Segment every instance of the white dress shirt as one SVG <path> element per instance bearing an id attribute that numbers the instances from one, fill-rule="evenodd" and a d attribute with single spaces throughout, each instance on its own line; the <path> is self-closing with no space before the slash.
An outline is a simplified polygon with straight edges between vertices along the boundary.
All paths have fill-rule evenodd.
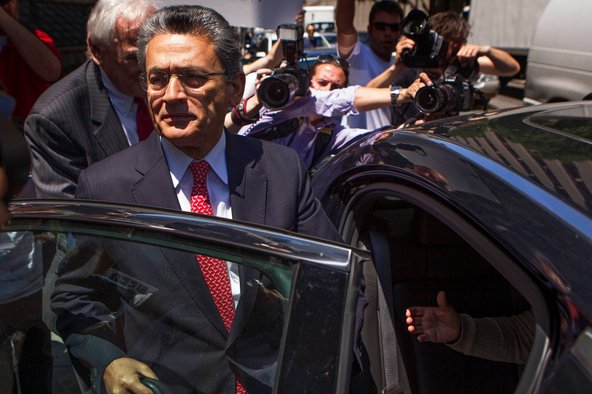
<path id="1" fill-rule="evenodd" d="M 232 213 L 230 203 L 230 195 L 228 183 L 228 173 L 225 153 L 226 143 L 225 133 L 223 132 L 219 141 L 203 160 L 207 161 L 211 168 L 207 177 L 207 185 L 212 211 L 215 216 L 232 219 Z M 162 147 L 168 166 L 173 184 L 180 206 L 183 211 L 191 212 L 191 193 L 193 185 L 193 175 L 188 167 L 194 160 L 166 139 L 160 137 Z M 227 261 L 229 275 L 234 303 L 236 309 L 240 296 L 240 285 L 238 265 Z"/>
<path id="2" fill-rule="evenodd" d="M 139 138 L 137 132 L 137 128 L 136 117 L 138 106 L 133 96 L 129 96 L 122 93 L 114 86 L 102 69 L 100 71 L 103 84 L 105 87 L 109 98 L 115 110 L 123 129 L 127 140 L 130 146 L 139 142 Z"/>

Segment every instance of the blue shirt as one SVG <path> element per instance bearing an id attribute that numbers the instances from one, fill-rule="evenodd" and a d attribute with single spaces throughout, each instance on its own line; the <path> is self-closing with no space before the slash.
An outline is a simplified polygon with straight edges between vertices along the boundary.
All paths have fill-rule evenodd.
<path id="1" fill-rule="evenodd" d="M 314 164 L 315 140 L 319 130 L 325 127 L 331 128 L 332 134 L 329 142 L 318 159 L 337 152 L 341 148 L 353 139 L 371 131 L 366 129 L 356 129 L 341 125 L 338 118 L 345 115 L 358 113 L 354 105 L 355 95 L 358 86 L 352 86 L 342 89 L 337 89 L 330 91 L 325 91 L 310 89 L 310 94 L 296 99 L 280 110 L 270 110 L 264 107 L 260 111 L 260 119 L 256 123 L 243 127 L 238 134 L 256 137 L 258 133 L 291 119 L 303 117 L 302 122 L 293 133 L 272 141 L 290 147 L 297 151 L 308 169 Z M 308 117 L 312 115 L 318 115 L 324 117 L 313 124 Z"/>

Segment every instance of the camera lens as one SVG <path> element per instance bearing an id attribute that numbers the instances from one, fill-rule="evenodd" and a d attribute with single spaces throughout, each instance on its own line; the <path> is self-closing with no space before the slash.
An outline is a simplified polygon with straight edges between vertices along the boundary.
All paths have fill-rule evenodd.
<path id="1" fill-rule="evenodd" d="M 269 77 L 262 81 L 257 91 L 258 97 L 261 102 L 266 108 L 273 109 L 278 109 L 286 106 L 292 97 L 293 97 L 298 86 L 298 81 L 292 74 L 277 74 Z"/>
<path id="2" fill-rule="evenodd" d="M 427 86 L 418 90 L 416 94 L 415 101 L 417 107 L 421 112 L 428 113 L 436 112 L 443 106 L 445 97 L 441 89 L 435 86 Z"/>

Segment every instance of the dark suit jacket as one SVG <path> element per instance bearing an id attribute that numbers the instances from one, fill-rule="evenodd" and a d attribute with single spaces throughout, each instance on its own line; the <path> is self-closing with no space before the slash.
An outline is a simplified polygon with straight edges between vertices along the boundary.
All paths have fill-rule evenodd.
<path id="1" fill-rule="evenodd" d="M 38 198 L 70 198 L 74 196 L 78 178 L 81 170 L 98 161 L 129 146 L 120 122 L 101 81 L 99 68 L 92 61 L 88 61 L 53 85 L 38 99 L 25 122 L 25 134 L 32 154 L 32 175 Z"/>
<path id="2" fill-rule="evenodd" d="M 112 360 L 125 354 L 149 364 L 163 381 L 172 386 L 175 393 L 233 393 L 234 380 L 226 355 L 229 345 L 239 341 L 246 332 L 267 336 L 269 349 L 250 349 L 254 353 L 276 353 L 283 319 L 279 301 L 274 312 L 257 313 L 255 319 L 248 319 L 264 303 L 267 292 L 260 291 L 260 273 L 240 266 L 241 298 L 231 332 L 227 333 L 193 255 L 152 247 L 112 245 L 104 241 L 101 246 L 106 255 L 96 259 L 96 252 L 79 253 L 88 257 L 65 259 L 58 270 L 60 274 L 52 300 L 52 307 L 58 315 L 58 328 L 71 354 L 83 364 L 92 365 L 98 377 L 102 376 L 103 368 Z M 339 236 L 312 192 L 306 169 L 294 150 L 275 144 L 227 133 L 226 157 L 228 165 L 230 200 L 234 219 L 281 228 L 339 241 Z M 104 200 L 173 209 L 180 209 L 158 136 L 155 132 L 150 138 L 91 167 L 81 173 L 77 197 Z M 116 300 L 98 300 L 95 296 L 101 292 L 109 298 L 115 293 L 98 289 L 95 273 L 104 273 L 112 268 L 158 289 L 155 295 L 141 307 L 125 309 L 123 335 L 117 336 L 116 331 L 103 323 L 110 322 Z M 119 294 L 119 301 L 125 297 Z"/>

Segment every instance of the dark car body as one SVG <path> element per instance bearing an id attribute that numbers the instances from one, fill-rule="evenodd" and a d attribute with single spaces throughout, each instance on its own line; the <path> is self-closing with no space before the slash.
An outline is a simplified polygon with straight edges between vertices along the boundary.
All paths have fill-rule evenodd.
<path id="1" fill-rule="evenodd" d="M 271 280 L 266 292 L 282 305 L 281 337 L 271 364 L 259 368 L 249 356 L 264 345 L 261 336 L 254 332 L 245 353 L 228 356 L 248 375 L 264 385 L 250 392 L 298 393 L 395 392 L 428 393 L 484 393 L 517 392 L 590 393 L 592 381 L 592 104 L 568 103 L 464 115 L 400 130 L 379 130 L 363 137 L 313 169 L 313 187 L 346 244 L 336 244 L 259 226 L 191 214 L 129 206 L 72 201 L 17 201 L 11 206 L 12 219 L 3 234 L 25 233 L 34 235 L 34 242 L 51 245 L 60 236 L 90 236 L 208 255 L 258 269 Z M 479 318 L 503 317 L 531 311 L 536 321 L 523 363 L 494 361 L 455 352 L 443 344 L 420 343 L 406 329 L 405 310 L 412 305 L 435 306 L 436 293 L 444 289 L 450 302 L 458 311 Z M 157 295 L 158 283 L 135 283 L 132 278 L 111 274 L 107 276 L 139 303 Z"/>
<path id="2" fill-rule="evenodd" d="M 589 392 L 591 388 L 592 290 L 592 105 L 583 102 L 470 114 L 400 130 L 376 131 L 318 167 L 312 182 L 328 213 L 347 241 L 357 238 L 363 229 L 378 225 L 385 235 L 391 268 L 396 330 L 412 392 L 500 392 L 515 388 L 519 392 Z M 404 315 L 406 307 L 412 305 L 434 305 L 437 290 L 445 290 L 458 310 L 477 316 L 509 316 L 531 307 L 537 322 L 532 350 L 521 375 L 497 363 L 482 364 L 480 359 L 444 352 L 413 341 L 405 331 Z M 376 265 L 380 256 L 373 250 Z"/>

